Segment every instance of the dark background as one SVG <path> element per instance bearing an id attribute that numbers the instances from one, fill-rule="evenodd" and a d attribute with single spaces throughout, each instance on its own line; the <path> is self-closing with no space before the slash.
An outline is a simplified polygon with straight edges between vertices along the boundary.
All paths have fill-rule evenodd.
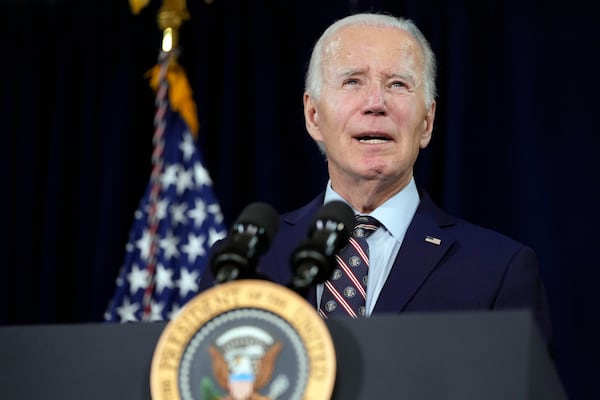
<path id="1" fill-rule="evenodd" d="M 284 212 L 305 203 L 325 187 L 325 163 L 303 128 L 302 105 L 303 78 L 311 47 L 327 24 L 353 11 L 387 11 L 414 19 L 429 39 L 439 61 L 437 112 L 433 141 L 417 163 L 416 177 L 442 207 L 471 221 L 495 229 L 534 247 L 538 252 L 542 276 L 548 290 L 555 332 L 557 366 L 571 399 L 584 400 L 600 398 L 596 379 L 600 312 L 598 245 L 598 112 L 598 42 L 597 14 L 582 1 L 556 2 L 470 0 L 466 1 L 216 0 L 210 6 L 201 0 L 188 0 L 191 19 L 182 26 L 180 62 L 186 70 L 197 102 L 201 128 L 198 144 L 210 172 L 227 222 L 231 222 L 248 203 L 261 200 Z M 64 0 L 0 0 L 0 134 L 3 152 L 0 158 L 0 323 L 5 325 L 100 321 L 114 288 L 134 210 L 149 180 L 154 96 L 144 75 L 157 60 L 161 34 L 155 21 L 159 2 L 155 0 L 136 17 L 131 13 L 127 0 L 77 2 Z"/>

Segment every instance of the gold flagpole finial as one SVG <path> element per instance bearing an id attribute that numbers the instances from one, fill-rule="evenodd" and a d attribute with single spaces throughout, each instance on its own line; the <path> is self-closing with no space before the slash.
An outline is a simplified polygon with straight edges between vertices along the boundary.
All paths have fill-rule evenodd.
<path id="1" fill-rule="evenodd" d="M 163 33 L 162 50 L 168 52 L 176 48 L 178 44 L 178 39 L 179 29 L 183 22 L 189 19 L 190 15 L 186 6 L 186 0 L 163 0 L 162 4 L 158 12 L 157 21 L 159 27 Z M 133 14 L 137 15 L 149 4 L 150 0 L 129 0 L 130 8 Z"/>
<path id="2" fill-rule="evenodd" d="M 158 12 L 157 22 L 159 27 L 163 33 L 162 50 L 166 52 L 170 51 L 178 46 L 178 39 L 179 29 L 183 22 L 191 17 L 190 16 L 186 6 L 186 0 L 163 0 L 162 5 Z"/>

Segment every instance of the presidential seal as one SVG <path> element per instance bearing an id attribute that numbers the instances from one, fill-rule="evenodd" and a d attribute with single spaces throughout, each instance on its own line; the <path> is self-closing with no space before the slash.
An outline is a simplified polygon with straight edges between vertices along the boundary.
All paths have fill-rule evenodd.
<path id="1" fill-rule="evenodd" d="M 333 391 L 336 370 L 334 346 L 326 324 L 310 304 L 292 290 L 268 281 L 258 280 L 239 280 L 222 284 L 201 293 L 188 302 L 177 317 L 167 324 L 159 339 L 153 356 L 150 374 L 151 395 L 154 400 L 223 400 L 330 399 Z"/>

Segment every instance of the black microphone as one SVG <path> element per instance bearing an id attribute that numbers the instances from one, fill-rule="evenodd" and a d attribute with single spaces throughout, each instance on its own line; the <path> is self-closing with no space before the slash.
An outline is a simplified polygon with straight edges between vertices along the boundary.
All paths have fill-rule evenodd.
<path id="1" fill-rule="evenodd" d="M 246 206 L 232 226 L 228 235 L 219 246 L 211 258 L 211 268 L 218 284 L 237 279 L 253 278 L 258 277 L 255 272 L 259 256 L 263 254 L 268 248 L 279 227 L 279 215 L 269 204 L 257 202 Z"/>
<path id="2" fill-rule="evenodd" d="M 309 233 L 309 238 L 300 244 L 291 256 L 291 264 L 293 272 L 293 278 L 288 286 L 299 291 L 314 283 L 321 283 L 330 278 L 336 264 L 335 254 L 346 245 L 355 221 L 354 212 L 350 206 L 338 200 L 326 203 L 317 213 Z"/>

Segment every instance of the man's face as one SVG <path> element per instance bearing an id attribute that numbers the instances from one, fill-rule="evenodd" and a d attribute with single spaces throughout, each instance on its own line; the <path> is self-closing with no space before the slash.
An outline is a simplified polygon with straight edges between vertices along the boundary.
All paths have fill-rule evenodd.
<path id="1" fill-rule="evenodd" d="M 407 32 L 389 27 L 349 26 L 342 29 L 333 35 L 326 46 L 322 69 L 323 83 L 318 100 L 304 94 L 304 108 L 307 130 L 314 140 L 322 142 L 327 155 L 329 172 L 333 185 L 346 185 L 365 180 L 379 180 L 394 187 L 404 188 L 412 176 L 412 169 L 420 148 L 426 147 L 430 140 L 435 112 L 435 102 L 427 109 L 424 99 L 423 68 L 423 54 L 417 42 Z"/>

